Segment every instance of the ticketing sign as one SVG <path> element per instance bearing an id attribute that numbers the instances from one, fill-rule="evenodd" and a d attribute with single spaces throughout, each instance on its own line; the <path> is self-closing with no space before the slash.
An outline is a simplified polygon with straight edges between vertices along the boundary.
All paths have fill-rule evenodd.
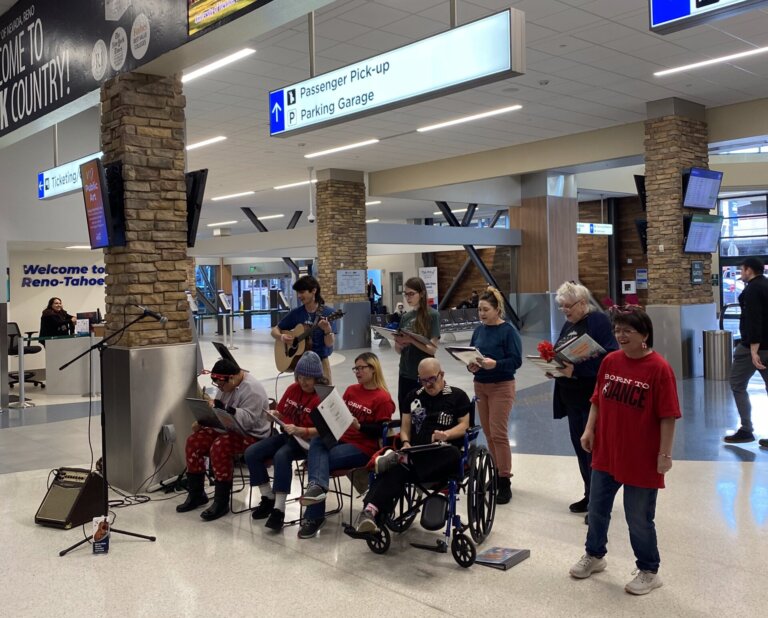
<path id="1" fill-rule="evenodd" d="M 593 223 L 577 222 L 577 234 L 592 235 L 613 235 L 613 225 L 611 224 Z"/>
<path id="2" fill-rule="evenodd" d="M 487 83 L 524 74 L 525 67 L 524 13 L 513 8 L 385 53 L 271 92 L 269 98 L 270 136 L 286 136 L 456 92 Z"/>
<path id="3" fill-rule="evenodd" d="M 649 0 L 650 29 L 656 33 L 665 34 L 681 30 L 710 21 L 725 14 L 732 14 L 750 9 L 757 5 L 768 3 L 764 0 Z"/>
<path id="4" fill-rule="evenodd" d="M 102 157 L 102 153 L 98 152 L 64 164 L 48 170 L 44 171 L 38 173 L 37 181 L 38 199 L 43 200 L 61 196 L 81 190 L 82 186 L 82 182 L 80 172 L 80 165 L 90 160 Z"/>

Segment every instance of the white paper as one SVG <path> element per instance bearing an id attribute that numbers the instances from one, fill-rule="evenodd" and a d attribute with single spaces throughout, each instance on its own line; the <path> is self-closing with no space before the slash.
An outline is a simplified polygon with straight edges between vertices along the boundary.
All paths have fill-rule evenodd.
<path id="1" fill-rule="evenodd" d="M 281 428 L 285 428 L 286 424 L 274 411 L 268 410 L 269 415 Z M 309 442 L 302 438 L 297 435 L 292 435 L 293 439 L 305 450 L 309 450 Z"/>
<path id="2" fill-rule="evenodd" d="M 324 419 L 329 429 L 338 441 L 342 436 L 353 423 L 353 417 L 338 391 L 334 388 L 323 400 L 317 407 Z"/>
<path id="3" fill-rule="evenodd" d="M 468 346 L 446 346 L 446 351 L 456 359 L 468 366 L 471 364 L 476 363 L 484 358 L 481 352 L 476 347 Z"/>

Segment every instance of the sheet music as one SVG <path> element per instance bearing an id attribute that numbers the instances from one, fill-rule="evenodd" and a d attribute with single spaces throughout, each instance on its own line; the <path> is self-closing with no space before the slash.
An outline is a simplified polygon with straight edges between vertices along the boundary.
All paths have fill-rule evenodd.
<path id="1" fill-rule="evenodd" d="M 336 439 L 339 440 L 346 431 L 353 423 L 353 417 L 342 397 L 334 387 L 325 397 L 317 407 L 323 418 Z"/>

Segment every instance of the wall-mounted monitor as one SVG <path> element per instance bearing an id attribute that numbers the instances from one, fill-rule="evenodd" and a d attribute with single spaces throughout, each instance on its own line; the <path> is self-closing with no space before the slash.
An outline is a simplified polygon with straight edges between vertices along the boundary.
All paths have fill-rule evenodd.
<path id="1" fill-rule="evenodd" d="M 81 164 L 80 169 L 87 224 L 91 248 L 95 249 L 125 245 L 121 164 L 117 163 L 107 166 L 106 171 L 100 159 L 96 158 Z"/>
<path id="2" fill-rule="evenodd" d="M 634 175 L 634 180 L 637 192 L 641 202 L 642 209 L 646 211 L 647 202 L 646 198 L 645 177 L 644 175 Z"/>
<path id="3" fill-rule="evenodd" d="M 207 180 L 208 170 L 205 169 L 189 172 L 185 175 L 186 185 L 187 217 L 187 243 L 188 247 L 194 247 L 198 228 L 201 209 Z"/>
<path id="4" fill-rule="evenodd" d="M 709 210 L 716 208 L 718 196 L 723 176 L 723 172 L 694 167 L 683 173 L 683 206 L 685 207 Z"/>
<path id="5" fill-rule="evenodd" d="M 641 245 L 643 254 L 647 254 L 647 219 L 635 219 L 635 225 L 637 230 Z"/>
<path id="6" fill-rule="evenodd" d="M 716 251 L 720 237 L 723 217 L 722 216 L 697 214 L 684 218 L 684 232 L 685 238 L 683 251 L 686 253 L 712 253 Z"/>

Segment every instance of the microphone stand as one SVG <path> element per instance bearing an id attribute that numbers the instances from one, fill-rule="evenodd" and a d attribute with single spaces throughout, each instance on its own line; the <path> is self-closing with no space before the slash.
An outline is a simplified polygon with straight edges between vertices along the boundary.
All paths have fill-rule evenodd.
<path id="1" fill-rule="evenodd" d="M 108 493 L 109 487 L 107 477 L 107 460 L 106 453 L 107 449 L 106 436 L 104 396 L 104 352 L 108 346 L 109 342 L 122 335 L 129 327 L 147 317 L 147 314 L 142 314 L 125 325 L 114 333 L 91 346 L 86 350 L 60 367 L 60 371 L 88 354 L 96 348 L 99 352 L 100 377 L 102 398 L 101 409 L 102 467 L 101 471 L 103 488 L 103 515 L 109 518 L 109 502 Z M 148 540 L 154 542 L 157 537 L 111 528 L 110 532 Z M 94 535 L 90 535 L 71 546 L 59 552 L 59 556 L 63 556 L 83 544 L 92 540 Z"/>

